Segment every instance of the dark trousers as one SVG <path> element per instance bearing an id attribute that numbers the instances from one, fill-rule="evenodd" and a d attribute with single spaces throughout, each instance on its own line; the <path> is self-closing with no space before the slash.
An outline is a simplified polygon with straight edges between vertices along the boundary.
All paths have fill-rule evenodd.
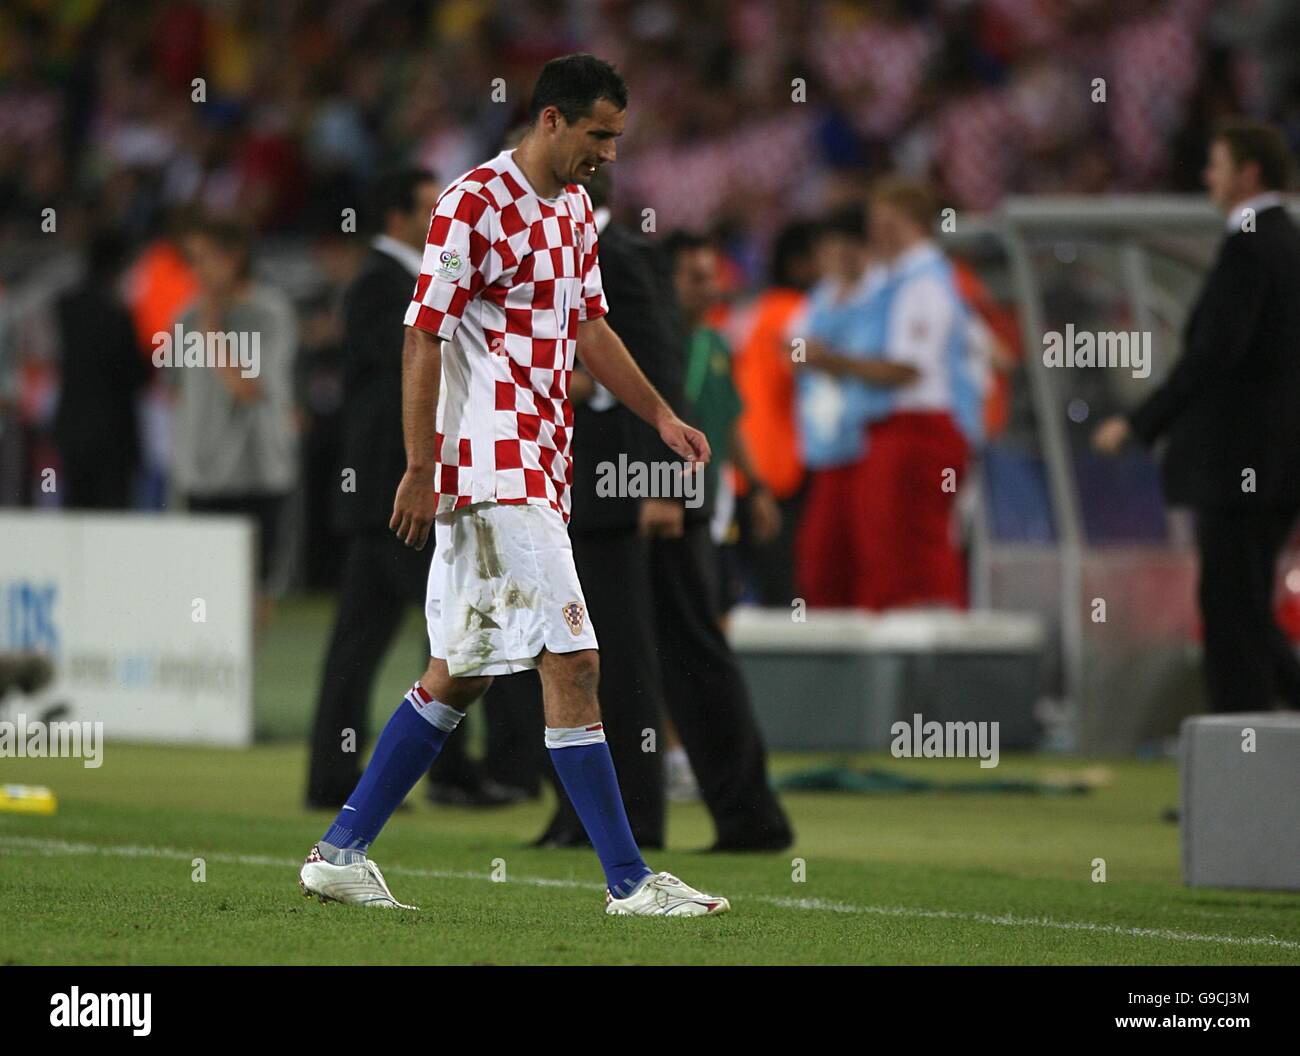
<path id="1" fill-rule="evenodd" d="M 781 522 L 778 536 L 768 543 L 760 545 L 754 541 L 749 496 L 738 501 L 736 516 L 741 532 L 738 554 L 759 604 L 772 607 L 788 608 L 792 599 L 799 595 L 796 586 L 797 570 L 796 545 L 808 487 L 806 482 L 794 496 L 779 500 Z"/>
<path id="2" fill-rule="evenodd" d="M 126 459 L 114 458 L 111 453 L 102 458 L 79 457 L 63 453 L 64 500 L 67 507 L 78 509 L 129 509 L 133 504 L 133 491 L 136 469 L 136 462 Z M 107 447 L 118 442 L 107 437 L 104 442 Z"/>
<path id="3" fill-rule="evenodd" d="M 1300 708 L 1300 661 L 1276 620 L 1273 601 L 1277 560 L 1297 515 L 1294 511 L 1265 511 L 1202 507 L 1196 511 L 1197 540 L 1200 559 L 1199 599 L 1204 627 L 1204 666 L 1210 708 L 1215 712 L 1247 712 L 1271 710 L 1280 696 L 1290 708 Z"/>
<path id="4" fill-rule="evenodd" d="M 280 539 L 280 529 L 288 500 L 286 493 L 251 492 L 206 496 L 189 495 L 186 499 L 187 508 L 193 513 L 213 513 L 244 516 L 252 520 L 256 527 L 255 541 L 258 585 L 261 590 L 268 589 L 273 580 Z"/>
<path id="5" fill-rule="evenodd" d="M 683 743 L 714 823 L 719 846 L 788 843 L 792 838 L 789 824 L 767 781 L 765 751 L 741 672 L 718 623 L 715 556 L 706 523 L 687 527 L 684 538 L 646 543 L 633 535 L 596 547 L 574 536 L 575 558 L 601 646 L 600 700 L 602 716 L 633 832 L 643 848 L 663 845 L 665 815 L 660 736 L 653 703 L 659 692 Z M 551 831 L 580 831 L 580 824 L 562 793 Z M 646 730 L 656 730 L 655 752 L 645 752 Z M 599 617 L 594 597 L 600 598 L 612 622 Z M 648 562 L 638 568 L 638 549 L 649 546 Z M 649 628 L 640 629 L 648 616 Z"/>
<path id="6" fill-rule="evenodd" d="M 707 523 L 687 525 L 682 539 L 656 539 L 650 548 L 656 634 L 666 705 L 692 766 L 704 801 L 714 821 L 719 847 L 759 844 L 784 846 L 794 840 L 788 819 L 767 782 L 766 751 L 739 665 L 722 630 L 717 605 L 716 558 Z"/>
<path id="7" fill-rule="evenodd" d="M 535 797 L 540 793 L 542 782 L 551 769 L 542 734 L 544 723 L 540 677 L 536 669 L 495 677 L 484 699 L 486 723 L 486 746 L 480 769 L 483 777 L 522 790 Z"/>
<path id="8" fill-rule="evenodd" d="M 341 579 L 335 622 L 325 661 L 312 736 L 307 798 L 322 804 L 342 804 L 358 782 L 366 747 L 369 703 L 374 677 L 412 604 L 422 609 L 432 548 L 419 551 L 406 547 L 391 532 L 379 531 L 356 534 L 350 540 Z M 466 754 L 464 736 L 450 737 L 429 773 L 435 780 L 456 783 L 467 779 L 474 769 Z M 412 657 L 413 682 L 426 666 L 428 649 L 426 641 L 418 657 Z M 355 731 L 353 751 L 344 751 L 344 730 Z"/>

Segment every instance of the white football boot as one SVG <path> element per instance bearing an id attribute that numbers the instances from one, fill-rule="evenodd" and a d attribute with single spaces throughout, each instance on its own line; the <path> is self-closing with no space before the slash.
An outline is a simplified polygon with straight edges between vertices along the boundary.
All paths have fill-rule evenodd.
<path id="1" fill-rule="evenodd" d="M 726 898 L 706 894 L 691 887 L 670 873 L 660 872 L 647 879 L 635 894 L 623 899 L 615 899 L 607 889 L 605 912 L 610 915 L 683 916 L 716 915 L 730 911 L 730 904 Z"/>
<path id="2" fill-rule="evenodd" d="M 418 907 L 401 903 L 392 895 L 377 865 L 369 860 L 347 865 L 336 865 L 324 860 L 317 847 L 313 847 L 300 870 L 299 885 L 303 895 L 309 898 L 315 896 L 322 903 L 333 901 L 347 904 L 371 907 L 417 910 Z"/>

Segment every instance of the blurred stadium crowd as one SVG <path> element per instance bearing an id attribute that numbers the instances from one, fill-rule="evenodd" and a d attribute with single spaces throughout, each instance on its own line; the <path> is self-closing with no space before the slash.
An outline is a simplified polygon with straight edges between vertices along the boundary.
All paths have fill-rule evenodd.
<path id="1" fill-rule="evenodd" d="M 655 203 L 665 226 L 777 224 L 787 213 L 822 209 L 842 182 L 887 169 L 934 181 L 942 197 L 959 207 L 989 208 L 1006 193 L 1196 188 L 1206 122 L 1241 112 L 1274 118 L 1300 137 L 1300 18 L 1287 0 L 1036 0 L 825 2 L 492 2 L 408 0 L 258 3 L 253 0 L 111 3 L 14 0 L 0 15 L 0 216 L 14 235 L 42 208 L 95 200 L 97 211 L 139 237 L 158 227 L 167 209 L 188 205 L 238 214 L 262 230 L 305 230 L 337 222 L 336 200 L 352 200 L 384 164 L 412 160 L 450 178 L 490 154 L 524 110 L 530 80 L 547 56 L 585 49 L 615 62 L 635 91 L 619 180 L 629 199 Z M 1093 79 L 1099 77 L 1114 105 L 1091 106 Z M 794 80 L 801 79 L 807 105 L 791 107 Z M 205 80 L 205 105 L 192 102 L 193 80 Z"/>
<path id="2" fill-rule="evenodd" d="M 633 94 L 614 178 L 613 213 L 639 231 L 650 208 L 656 232 L 700 232 L 718 254 L 708 321 L 735 355 L 734 381 L 754 460 L 785 511 L 784 539 L 738 593 L 789 604 L 794 555 L 837 545 L 828 526 L 797 543 L 808 510 L 843 505 L 797 437 L 800 396 L 793 373 L 754 368 L 806 331 L 827 378 L 834 348 L 815 339 L 808 311 L 859 287 L 882 248 L 866 243 L 865 188 L 881 175 L 903 176 L 885 205 L 905 227 L 921 200 L 984 211 L 1011 194 L 1196 189 L 1213 123 L 1237 114 L 1272 118 L 1300 145 L 1300 9 L 1290 0 L 882 0 L 873 3 L 691 2 L 326 2 L 14 0 L 0 12 L 0 388 L 0 504 L 117 507 L 201 506 L 206 487 L 226 473 L 225 492 L 276 530 L 266 557 L 280 581 L 324 585 L 336 574 L 330 499 L 338 489 L 338 422 L 345 393 L 338 305 L 376 225 L 363 206 L 377 175 L 397 164 L 425 166 L 445 182 L 496 151 L 525 113 L 529 83 L 549 56 L 586 49 L 618 64 Z M 196 464 L 204 427 L 192 384 L 150 366 L 153 339 L 184 315 L 201 328 L 205 307 L 238 291 L 255 321 L 276 399 L 261 428 L 257 470 Z M 985 362 L 1009 368 L 1017 354 L 1015 317 L 958 261 L 953 273 Z M 1005 423 L 1005 381 L 986 383 L 979 434 Z M 961 586 L 950 582 L 889 594 L 889 601 L 961 601 Z M 293 497 L 283 518 L 253 507 L 266 495 Z M 66 487 L 43 488 L 47 468 L 59 467 Z M 241 399 L 235 375 L 221 376 L 228 398 Z M 1101 77 L 1107 105 L 1094 104 Z"/>

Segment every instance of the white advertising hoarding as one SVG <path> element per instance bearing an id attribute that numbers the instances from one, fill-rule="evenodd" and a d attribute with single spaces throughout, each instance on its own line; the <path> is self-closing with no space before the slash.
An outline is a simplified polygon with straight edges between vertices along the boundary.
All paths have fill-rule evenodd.
<path id="1" fill-rule="evenodd" d="M 11 693 L 3 702 L 0 720 L 24 712 L 29 723 L 56 709 L 59 720 L 102 723 L 106 740 L 247 746 L 252 738 L 253 526 L 246 519 L 148 514 L 0 511 L 0 652 L 37 652 L 50 657 L 56 669 L 55 682 L 32 698 Z"/>

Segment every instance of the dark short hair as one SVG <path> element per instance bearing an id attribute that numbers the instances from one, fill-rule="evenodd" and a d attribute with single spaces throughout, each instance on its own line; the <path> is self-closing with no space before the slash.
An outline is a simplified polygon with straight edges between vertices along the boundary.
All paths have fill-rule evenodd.
<path id="1" fill-rule="evenodd" d="M 250 277 L 252 269 L 253 239 L 252 233 L 246 225 L 234 219 L 226 217 L 202 217 L 195 221 L 187 233 L 192 237 L 200 237 L 209 240 L 223 252 L 239 258 L 239 275 L 243 278 Z"/>
<path id="2" fill-rule="evenodd" d="M 867 212 L 863 204 L 851 203 L 836 209 L 823 220 L 821 227 L 821 234 L 834 235 L 860 242 L 866 242 L 868 230 Z"/>
<path id="3" fill-rule="evenodd" d="M 675 266 L 680 255 L 684 253 L 712 247 L 714 243 L 706 236 L 695 232 L 677 228 L 664 237 L 662 244 L 664 253 L 671 264 Z"/>
<path id="4" fill-rule="evenodd" d="M 1285 190 L 1290 182 L 1292 163 L 1289 147 L 1281 132 L 1271 125 L 1261 122 L 1236 121 L 1223 124 L 1216 130 L 1215 139 L 1223 141 L 1236 164 L 1240 166 L 1248 162 L 1255 162 L 1259 168 L 1261 185 L 1270 190 Z"/>
<path id="5" fill-rule="evenodd" d="M 125 266 L 129 253 L 129 243 L 124 234 L 116 228 L 95 228 L 86 245 L 86 263 L 88 275 L 102 279 L 112 279 L 121 273 Z"/>
<path id="6" fill-rule="evenodd" d="M 801 288 L 805 285 L 797 281 L 794 276 L 795 263 L 798 258 L 811 256 L 821 226 L 809 220 L 796 220 L 783 227 L 777 236 L 772 249 L 769 276 L 771 285 L 780 287 Z"/>
<path id="7" fill-rule="evenodd" d="M 416 207 L 416 191 L 422 184 L 436 180 L 435 174 L 427 168 L 409 166 L 385 171 L 377 178 L 371 189 L 368 202 L 369 214 L 368 223 L 373 230 L 382 230 L 386 223 L 389 212 L 393 210 L 409 213 Z"/>
<path id="8" fill-rule="evenodd" d="M 546 107 L 555 106 L 567 122 L 571 123 L 590 115 L 596 102 L 601 99 L 609 100 L 620 112 L 628 107 L 628 90 L 623 78 L 612 65 L 590 54 L 577 53 L 550 60 L 543 68 L 534 86 L 529 111 L 529 119 L 533 123 Z"/>

